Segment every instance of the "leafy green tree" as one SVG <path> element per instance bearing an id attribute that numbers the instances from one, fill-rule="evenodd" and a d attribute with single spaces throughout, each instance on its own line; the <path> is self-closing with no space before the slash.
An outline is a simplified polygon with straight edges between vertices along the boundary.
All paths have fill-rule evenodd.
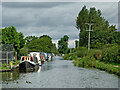
<path id="1" fill-rule="evenodd" d="M 59 53 L 61 53 L 65 54 L 70 52 L 70 49 L 68 47 L 68 41 L 69 37 L 67 35 L 63 35 L 65 36 L 59 40 L 58 43 L 58 49 Z"/>
<path id="2" fill-rule="evenodd" d="M 19 52 L 20 48 L 20 44 L 19 33 L 17 32 L 15 27 L 13 26 L 9 27 L 4 28 L 6 29 L 2 29 L 2 44 L 12 44 L 15 49 L 15 51 Z"/>
<path id="3" fill-rule="evenodd" d="M 23 48 L 25 44 L 25 41 L 23 33 L 20 32 L 19 35 L 20 44 L 20 48 Z"/>
<path id="4" fill-rule="evenodd" d="M 119 45 L 119 40 L 116 36 L 120 37 L 119 32 L 116 32 L 116 26 L 112 25 L 110 26 L 108 21 L 104 19 L 105 18 L 101 16 L 101 11 L 99 10 L 94 9 L 96 8 L 90 8 L 89 10 L 85 7 L 87 6 L 84 6 L 81 11 L 80 11 L 76 20 L 76 26 L 79 31 L 80 29 L 79 42 L 79 46 L 84 46 L 85 48 L 88 44 L 88 33 L 89 32 L 85 31 L 89 29 L 89 26 L 85 23 L 92 23 L 95 25 L 92 25 L 91 29 L 93 29 L 93 32 L 91 32 L 91 48 L 100 48 L 103 47 L 101 46 L 105 44 L 109 44 L 118 43 Z"/>
<path id="5" fill-rule="evenodd" d="M 19 56 L 27 56 L 28 54 L 28 49 L 27 45 L 24 45 L 24 47 L 20 49 Z"/>
<path id="6" fill-rule="evenodd" d="M 56 44 L 54 43 L 52 47 L 51 52 L 57 54 L 59 53 L 57 47 L 56 49 Z"/>
<path id="7" fill-rule="evenodd" d="M 39 37 L 39 39 L 42 38 L 46 37 L 50 39 L 51 40 L 53 39 L 49 36 L 47 35 L 43 35 Z"/>
<path id="8" fill-rule="evenodd" d="M 84 6 L 78 15 L 77 19 L 76 20 L 76 25 L 77 29 L 81 29 L 79 30 L 81 31 L 86 28 L 86 27 L 85 23 L 88 22 L 89 18 L 88 20 L 89 16 L 89 13 L 87 9 L 86 10 L 86 6 Z"/>
<path id="9" fill-rule="evenodd" d="M 29 52 L 35 51 L 40 52 L 46 52 L 51 53 L 53 49 L 53 47 L 52 38 L 46 35 L 44 35 L 39 38 L 37 38 L 33 40 L 32 39 L 28 45 L 28 48 Z M 55 47 L 54 46 L 54 48 L 55 48 Z"/>
<path id="10" fill-rule="evenodd" d="M 12 27 L 6 27 L 3 29 L 2 30 L 2 50 L 5 51 L 3 50 L 8 51 L 6 50 L 11 50 L 10 48 L 14 47 L 13 48 L 15 49 L 11 49 L 14 50 L 17 52 L 18 60 L 20 57 L 20 49 L 24 47 L 25 43 L 24 37 L 23 33 L 20 32 L 19 34 L 14 26 L 10 26 Z"/>
<path id="11" fill-rule="evenodd" d="M 34 36 L 28 36 L 25 38 L 25 42 L 27 46 L 32 40 L 38 39 L 38 37 Z"/>

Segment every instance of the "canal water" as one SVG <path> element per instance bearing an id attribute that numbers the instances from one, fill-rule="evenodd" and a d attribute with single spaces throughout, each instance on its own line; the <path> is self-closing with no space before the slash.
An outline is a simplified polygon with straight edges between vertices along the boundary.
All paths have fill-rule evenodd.
<path id="1" fill-rule="evenodd" d="M 72 62 L 72 61 L 63 60 L 63 58 L 59 56 L 55 56 L 51 62 L 45 62 L 43 66 L 39 68 L 39 70 L 35 72 L 32 72 L 22 73 L 17 70 L 12 72 L 8 72 L 0 73 L 0 74 L 2 77 L 2 81 L 0 81 L 0 86 L 1 84 L 2 88 L 118 88 L 118 80 L 119 78 L 115 75 L 107 73 L 106 72 L 95 69 L 88 69 L 79 67 L 75 67 Z"/>

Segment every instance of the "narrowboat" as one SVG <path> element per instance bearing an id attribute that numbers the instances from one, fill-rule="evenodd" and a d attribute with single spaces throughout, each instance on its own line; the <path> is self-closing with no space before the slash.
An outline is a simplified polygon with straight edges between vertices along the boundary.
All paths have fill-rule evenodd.
<path id="1" fill-rule="evenodd" d="M 39 68 L 39 65 L 35 59 L 36 58 L 34 58 L 31 56 L 23 56 L 22 55 L 21 60 L 19 64 L 19 70 L 26 70 L 24 71 L 29 70 L 35 70 Z"/>
<path id="2" fill-rule="evenodd" d="M 35 57 L 37 57 L 37 59 L 40 66 L 41 64 L 40 52 L 30 52 L 30 56 Z"/>
<path id="3" fill-rule="evenodd" d="M 45 62 L 45 55 L 42 53 L 40 53 L 40 55 L 41 63 Z"/>

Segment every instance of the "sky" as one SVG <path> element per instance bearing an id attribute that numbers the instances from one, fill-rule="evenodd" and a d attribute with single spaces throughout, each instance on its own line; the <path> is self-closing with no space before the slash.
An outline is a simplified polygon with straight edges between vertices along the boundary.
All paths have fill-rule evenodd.
<path id="1" fill-rule="evenodd" d="M 53 39 L 53 43 L 56 43 L 57 45 L 57 41 L 65 35 L 68 35 L 69 37 L 69 48 L 71 48 L 75 47 L 75 45 L 74 41 L 79 39 L 79 32 L 76 28 L 76 21 L 75 21 L 78 14 L 84 5 L 89 9 L 89 8 L 94 7 L 97 9 L 100 9 L 104 18 L 109 21 L 110 25 L 116 25 L 116 28 L 118 28 L 118 5 L 117 1 L 113 2 L 89 2 L 86 0 L 85 0 L 86 2 L 47 2 L 36 2 L 37 0 L 33 1 L 35 2 L 30 2 L 33 0 L 29 0 L 26 2 L 15 2 L 15 0 L 6 0 L 3 2 L 2 3 L 2 27 L 7 27 L 12 25 L 15 26 L 18 32 L 22 32 L 25 36 L 34 35 L 38 37 L 44 35 L 48 35 Z M 0 5 L 1 7 L 1 3 Z"/>

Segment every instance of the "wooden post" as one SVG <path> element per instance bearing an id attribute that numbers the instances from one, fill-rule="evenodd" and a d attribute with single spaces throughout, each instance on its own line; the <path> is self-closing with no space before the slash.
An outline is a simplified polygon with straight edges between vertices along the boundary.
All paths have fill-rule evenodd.
<path id="1" fill-rule="evenodd" d="M 17 51 L 15 56 L 16 58 L 15 57 L 16 60 L 16 65 L 17 63 Z"/>
<path id="2" fill-rule="evenodd" d="M 89 31 L 88 44 L 88 52 L 90 49 L 90 32 L 94 30 L 91 30 L 91 25 L 93 25 L 93 23 L 85 23 L 89 25 L 89 30 L 85 30 L 88 31 Z"/>

